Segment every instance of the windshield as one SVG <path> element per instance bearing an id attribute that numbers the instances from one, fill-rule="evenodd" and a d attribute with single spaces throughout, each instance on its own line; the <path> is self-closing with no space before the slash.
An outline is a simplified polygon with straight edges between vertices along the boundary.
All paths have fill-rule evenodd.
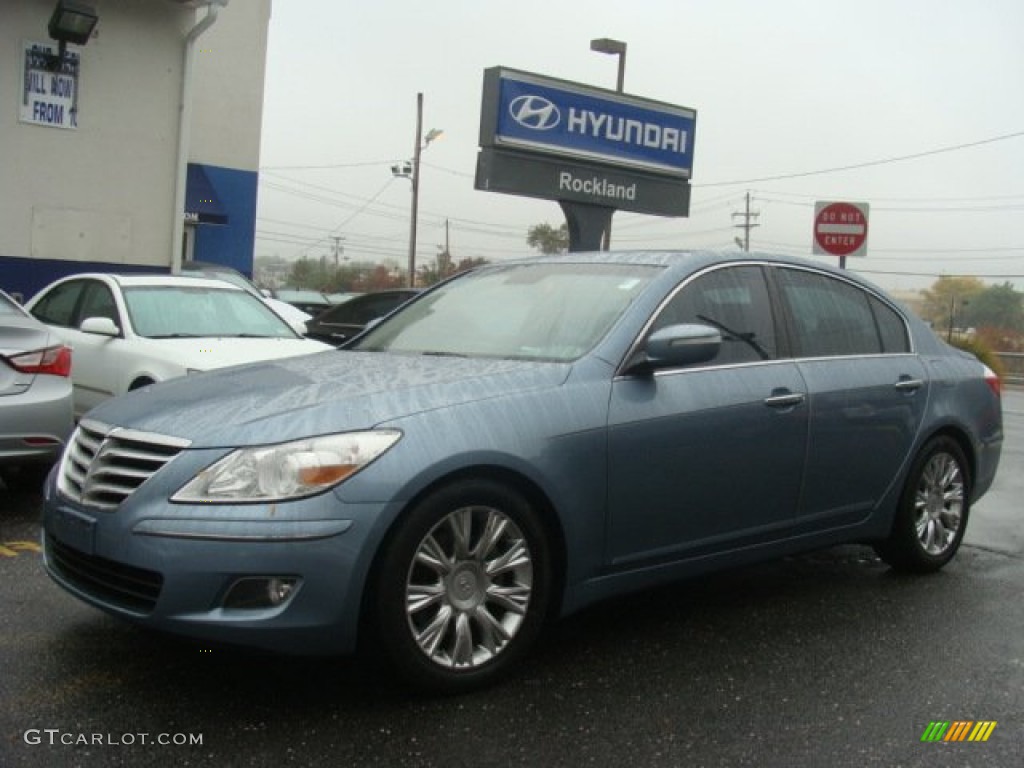
<path id="1" fill-rule="evenodd" d="M 595 346 L 659 268 L 642 266 L 611 264 L 537 263 L 479 270 L 449 283 L 407 306 L 361 339 L 353 348 L 362 350 L 554 361 L 575 360 Z"/>
<path id="2" fill-rule="evenodd" d="M 262 297 L 258 290 L 245 276 L 238 273 L 224 270 L 219 270 L 196 268 L 187 266 L 183 266 L 180 272 L 181 275 L 186 276 L 201 277 L 209 279 L 219 279 L 241 288 L 252 295 L 258 297 Z"/>
<path id="3" fill-rule="evenodd" d="M 255 337 L 296 338 L 295 332 L 260 300 L 247 293 L 237 290 L 166 286 L 130 286 L 124 289 L 124 297 L 133 328 L 138 335 L 151 338 L 206 337 Z"/>

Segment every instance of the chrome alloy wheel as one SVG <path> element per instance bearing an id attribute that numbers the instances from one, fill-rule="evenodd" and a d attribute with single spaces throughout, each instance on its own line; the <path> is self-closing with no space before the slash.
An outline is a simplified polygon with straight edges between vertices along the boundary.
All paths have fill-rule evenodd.
<path id="1" fill-rule="evenodd" d="M 919 542 L 924 551 L 931 555 L 941 555 L 952 546 L 962 525 L 962 515 L 964 507 L 964 479 L 958 462 L 948 453 L 938 452 L 930 458 L 921 473 L 914 500 L 914 522 Z"/>
<path id="2" fill-rule="evenodd" d="M 497 509 L 483 506 L 470 506 L 457 509 L 439 521 L 417 546 L 407 577 L 405 589 L 405 609 L 409 627 L 420 650 L 433 662 L 442 667 L 464 669 L 474 668 L 491 660 L 505 649 L 520 629 L 526 616 L 533 588 L 534 566 L 527 540 L 513 521 Z"/>

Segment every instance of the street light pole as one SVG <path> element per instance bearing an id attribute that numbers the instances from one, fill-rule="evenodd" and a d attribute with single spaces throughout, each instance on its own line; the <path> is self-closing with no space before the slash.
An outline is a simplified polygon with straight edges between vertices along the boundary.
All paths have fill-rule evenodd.
<path id="1" fill-rule="evenodd" d="M 607 38 L 591 39 L 590 46 L 592 51 L 618 56 L 617 80 L 616 89 L 619 93 L 624 92 L 624 80 L 627 44 L 623 41 Z M 609 218 L 604 237 L 604 250 L 610 250 L 611 234 L 611 219 Z"/>
<path id="2" fill-rule="evenodd" d="M 421 91 L 417 96 L 417 107 L 416 130 L 411 181 L 412 189 L 411 213 L 408 260 L 408 284 L 410 288 L 415 288 L 415 268 L 418 208 L 420 159 L 422 138 L 422 125 L 423 95 Z"/>

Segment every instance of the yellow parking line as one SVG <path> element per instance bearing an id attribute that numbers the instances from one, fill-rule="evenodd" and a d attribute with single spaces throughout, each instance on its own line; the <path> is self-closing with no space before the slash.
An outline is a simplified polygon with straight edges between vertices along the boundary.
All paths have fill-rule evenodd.
<path id="1" fill-rule="evenodd" d="M 16 557 L 20 551 L 25 551 L 38 553 L 41 552 L 41 547 L 37 543 L 30 541 L 14 541 L 12 542 L 3 542 L 0 546 L 0 556 L 11 558 Z"/>

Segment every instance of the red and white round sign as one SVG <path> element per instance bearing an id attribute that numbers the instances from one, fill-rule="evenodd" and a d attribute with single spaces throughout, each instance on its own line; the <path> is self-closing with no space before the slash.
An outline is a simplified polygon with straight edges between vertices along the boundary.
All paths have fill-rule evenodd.
<path id="1" fill-rule="evenodd" d="M 866 252 L 869 205 L 865 203 L 833 202 L 817 202 L 815 208 L 813 253 L 838 256 L 863 256 Z"/>

